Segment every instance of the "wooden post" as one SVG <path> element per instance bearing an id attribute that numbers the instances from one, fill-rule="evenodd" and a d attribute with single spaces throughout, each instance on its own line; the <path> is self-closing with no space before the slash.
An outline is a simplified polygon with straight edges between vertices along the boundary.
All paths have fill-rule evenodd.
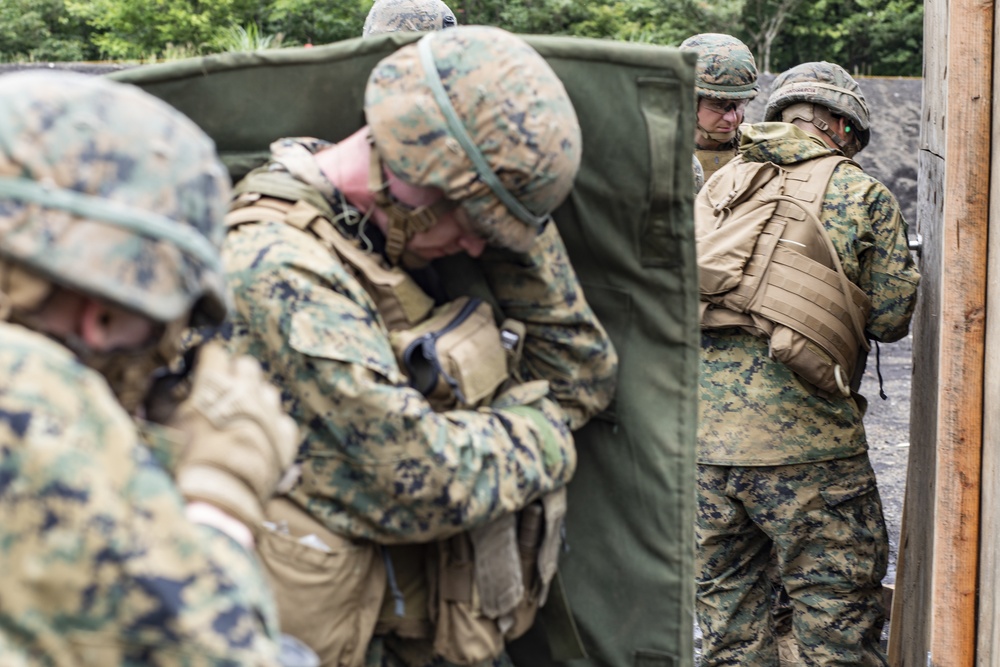
<path id="1" fill-rule="evenodd" d="M 901 616 L 893 619 L 893 629 L 903 634 L 892 664 L 909 667 L 940 666 L 972 667 L 975 658 L 981 454 L 982 446 L 986 273 L 992 92 L 994 0 L 928 0 L 925 6 L 925 78 L 919 177 L 919 226 L 925 245 L 921 261 L 923 281 L 915 333 L 910 466 L 908 474 L 906 523 L 901 546 L 903 556 Z"/>
<path id="2" fill-rule="evenodd" d="M 986 334 L 984 371 L 985 375 L 984 394 L 981 526 L 979 593 L 980 597 L 977 631 L 978 639 L 976 665 L 980 667 L 992 667 L 1000 663 L 1000 593 L 996 590 L 1000 582 L 1000 414 L 991 406 L 1000 406 L 1000 305 L 1000 150 L 994 148 L 991 158 L 991 193 L 997 193 L 991 198 L 989 212 L 989 225 Z M 1000 137 L 1000 84 L 1000 55 L 994 53 L 993 60 L 994 86 L 992 98 L 992 137 Z M 994 15 L 994 44 L 1000 44 L 1000 12 Z"/>

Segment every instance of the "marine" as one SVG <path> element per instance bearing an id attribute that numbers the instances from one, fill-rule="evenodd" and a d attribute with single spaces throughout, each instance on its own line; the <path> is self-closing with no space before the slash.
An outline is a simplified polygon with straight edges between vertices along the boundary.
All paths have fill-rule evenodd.
<path id="1" fill-rule="evenodd" d="M 696 169 L 696 182 L 707 182 L 711 176 L 736 155 L 739 145 L 739 127 L 743 122 L 746 105 L 759 93 L 758 74 L 753 55 L 743 42 L 729 35 L 714 33 L 704 33 L 689 37 L 681 43 L 679 48 L 696 52 L 698 56 L 696 67 L 697 122 L 695 130 L 695 157 L 701 169 L 700 180 Z"/>
<path id="2" fill-rule="evenodd" d="M 863 419 L 866 403 L 853 383 L 842 392 L 825 392 L 770 353 L 768 337 L 739 327 L 703 328 L 698 464 L 697 579 L 697 616 L 703 635 L 703 665 L 745 664 L 778 665 L 779 655 L 770 621 L 770 582 L 764 572 L 774 550 L 782 582 L 792 602 L 792 629 L 803 663 L 810 665 L 886 665 L 879 641 L 884 619 L 880 583 L 887 567 L 888 543 L 875 476 L 868 458 Z M 887 188 L 849 159 L 870 143 L 870 109 L 856 81 L 838 65 L 818 61 L 795 67 L 776 77 L 766 110 L 766 122 L 743 128 L 739 156 L 714 176 L 721 182 L 745 165 L 770 163 L 788 169 L 813 170 L 812 164 L 840 155 L 819 203 L 821 224 L 843 274 L 866 298 L 871 309 L 861 314 L 865 338 L 890 343 L 907 335 L 920 277 L 908 249 L 907 228 L 897 202 Z M 699 225 L 712 205 L 710 183 L 698 195 Z"/>
<path id="3" fill-rule="evenodd" d="M 363 29 L 363 38 L 395 32 L 415 32 L 437 30 L 457 26 L 457 20 L 451 9 L 441 0 L 376 0 L 366 17 Z"/>
<path id="4" fill-rule="evenodd" d="M 236 305 L 223 337 L 233 351 L 253 355 L 285 390 L 284 405 L 299 425 L 301 479 L 284 497 L 271 503 L 261 552 L 276 590 L 284 630 L 307 642 L 327 664 L 375 665 L 507 664 L 504 642 L 526 630 L 547 595 L 559 550 L 565 486 L 576 468 L 572 433 L 612 400 L 617 364 L 616 352 L 585 299 L 550 214 L 570 192 L 583 149 L 576 114 L 560 81 L 540 56 L 519 38 L 494 27 L 458 27 L 433 33 L 385 58 L 372 70 L 365 93 L 365 127 L 336 144 L 306 137 L 275 141 L 270 162 L 236 186 L 223 257 Z"/>
<path id="5" fill-rule="evenodd" d="M 255 535 L 264 507 L 295 454 L 296 426 L 281 412 L 278 391 L 265 383 L 255 361 L 229 356 L 217 344 L 189 351 L 186 372 L 170 373 L 187 327 L 215 326 L 225 317 L 227 301 L 218 249 L 230 183 L 210 141 L 194 124 L 171 107 L 133 87 L 72 73 L 28 72 L 0 78 L 0 477 L 0 663 L 7 665 L 278 665 L 279 628 L 274 604 L 254 554 Z M 173 378 L 169 390 L 154 377 Z"/>

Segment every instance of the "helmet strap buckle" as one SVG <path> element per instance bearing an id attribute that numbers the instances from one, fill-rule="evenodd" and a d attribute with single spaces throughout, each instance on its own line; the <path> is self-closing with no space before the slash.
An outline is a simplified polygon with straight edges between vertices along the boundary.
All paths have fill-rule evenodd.
<path id="1" fill-rule="evenodd" d="M 433 204 L 412 208 L 397 200 L 390 191 L 383 164 L 374 144 L 373 138 L 369 132 L 369 142 L 371 146 L 369 176 L 369 188 L 374 198 L 375 205 L 387 215 L 389 221 L 386 236 L 386 255 L 391 265 L 397 266 L 407 243 L 414 235 L 428 230 L 438 222 L 438 216 L 455 206 L 452 202 L 443 199 Z"/>

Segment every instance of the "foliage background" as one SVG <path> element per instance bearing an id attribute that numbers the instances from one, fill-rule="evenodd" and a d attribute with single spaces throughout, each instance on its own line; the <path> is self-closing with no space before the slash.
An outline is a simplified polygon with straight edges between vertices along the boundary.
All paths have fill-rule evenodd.
<path id="1" fill-rule="evenodd" d="M 673 45 L 698 32 L 724 32 L 735 35 L 751 46 L 762 71 L 777 72 L 805 60 L 836 61 L 858 75 L 921 76 L 923 0 L 450 0 L 460 23 L 499 25 L 514 32 L 560 34 Z M 225 51 L 325 43 L 358 36 L 372 0 L 3 0 L 0 4 L 0 62 L 78 61 L 108 59 L 150 61 Z"/>

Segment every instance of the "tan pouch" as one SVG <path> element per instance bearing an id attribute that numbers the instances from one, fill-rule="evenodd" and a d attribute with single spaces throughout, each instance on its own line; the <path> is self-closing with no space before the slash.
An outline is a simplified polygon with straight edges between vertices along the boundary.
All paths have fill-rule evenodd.
<path id="1" fill-rule="evenodd" d="M 544 605 L 557 570 L 559 554 L 563 543 L 563 528 L 567 507 L 566 492 L 563 488 L 546 496 L 519 512 L 517 536 L 518 553 L 524 584 L 524 596 L 511 614 L 512 622 L 505 632 L 505 639 L 509 641 L 522 636 L 533 624 L 539 608 Z"/>
<path id="2" fill-rule="evenodd" d="M 868 346 L 862 330 L 871 309 L 871 303 L 862 290 L 842 276 L 842 270 L 834 270 L 809 261 L 800 254 L 777 248 L 764 287 L 754 303 L 754 310 L 775 324 L 770 336 L 770 355 L 828 396 L 849 397 L 857 387 L 851 387 L 860 353 L 867 353 Z"/>
<path id="3" fill-rule="evenodd" d="M 483 614 L 475 580 L 474 550 L 468 533 L 463 533 L 437 543 L 437 567 L 431 582 L 431 592 L 435 599 L 435 617 L 434 653 L 453 663 L 460 665 L 470 665 L 498 657 L 504 649 L 504 638 L 496 622 Z"/>
<path id="4" fill-rule="evenodd" d="M 495 391 L 508 378 L 507 353 L 502 344 L 500 331 L 493 318 L 492 310 L 488 303 L 476 298 L 461 297 L 436 309 L 428 319 L 411 329 L 391 332 L 390 340 L 401 367 L 407 375 L 412 386 L 423 394 L 437 411 L 459 408 L 474 408 L 488 403 Z"/>
<path id="5" fill-rule="evenodd" d="M 559 551 L 562 544 L 562 529 L 567 507 L 565 489 L 560 489 L 531 504 L 516 515 L 508 515 L 486 525 L 439 543 L 437 581 L 431 581 L 432 595 L 436 595 L 435 653 L 456 664 L 469 665 L 500 656 L 506 642 L 521 636 L 532 626 L 540 606 L 544 605 L 550 585 L 556 573 Z"/>
<path id="6" fill-rule="evenodd" d="M 331 532 L 297 505 L 284 498 L 275 498 L 266 507 L 267 530 L 262 531 L 257 546 L 258 554 L 266 569 L 277 604 L 282 631 L 301 640 L 317 653 L 324 667 L 361 667 L 374 630 L 386 588 L 386 572 L 377 546 L 369 542 L 354 542 Z"/>
<path id="7" fill-rule="evenodd" d="M 388 579 L 388 591 L 383 601 L 375 631 L 376 635 L 394 634 L 406 639 L 429 639 L 433 633 L 430 621 L 430 609 L 427 552 L 433 547 L 426 544 L 402 544 L 382 547 L 383 559 L 386 563 Z"/>

